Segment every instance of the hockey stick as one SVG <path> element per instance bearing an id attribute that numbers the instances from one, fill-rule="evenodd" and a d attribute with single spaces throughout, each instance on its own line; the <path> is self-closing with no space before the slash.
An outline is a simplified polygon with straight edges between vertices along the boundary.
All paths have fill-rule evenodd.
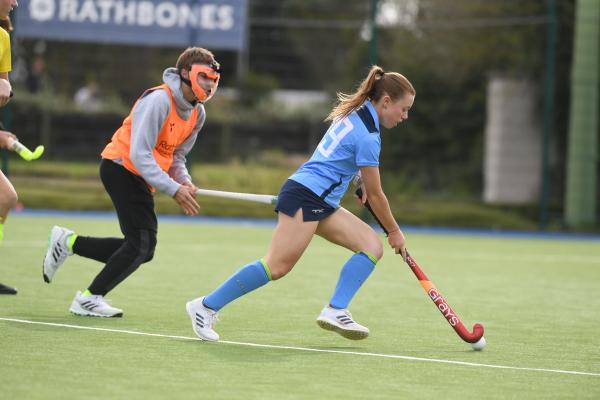
<path id="1" fill-rule="evenodd" d="M 424 290 L 457 334 L 466 342 L 471 343 L 474 350 L 482 350 L 486 344 L 485 338 L 483 337 L 484 331 L 483 325 L 476 323 L 473 327 L 472 333 L 465 327 L 458 316 L 450 306 L 446 300 L 422 270 L 414 259 L 407 253 L 406 262 L 416 276 Z M 387 235 L 387 231 L 373 211 L 367 200 L 364 204 L 379 225 Z M 355 193 L 362 200 L 362 191 L 359 187 Z"/>
<path id="2" fill-rule="evenodd" d="M 10 138 L 8 140 L 8 148 L 13 151 L 20 155 L 24 160 L 29 161 L 35 160 L 41 157 L 44 151 L 44 145 L 37 146 L 33 152 L 26 147 L 17 140 Z"/>
<path id="3" fill-rule="evenodd" d="M 206 196 L 248 201 L 261 203 L 275 205 L 277 202 L 277 196 L 260 194 L 254 194 L 222 191 L 203 189 L 198 189 L 195 194 Z"/>

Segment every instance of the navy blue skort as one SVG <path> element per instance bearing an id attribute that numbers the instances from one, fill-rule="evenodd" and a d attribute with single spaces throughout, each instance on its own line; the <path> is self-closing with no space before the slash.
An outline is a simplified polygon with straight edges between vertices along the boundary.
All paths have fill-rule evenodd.
<path id="1" fill-rule="evenodd" d="M 303 221 L 319 221 L 324 219 L 337 210 L 332 207 L 308 188 L 294 180 L 288 179 L 283 185 L 278 196 L 278 201 L 275 208 L 275 212 L 281 212 L 291 217 L 294 217 L 298 209 L 302 208 L 303 214 Z"/>

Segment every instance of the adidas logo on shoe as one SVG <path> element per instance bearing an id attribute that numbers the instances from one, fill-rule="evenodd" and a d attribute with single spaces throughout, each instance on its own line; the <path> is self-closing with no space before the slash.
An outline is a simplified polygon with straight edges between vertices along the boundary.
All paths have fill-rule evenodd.
<path id="1" fill-rule="evenodd" d="M 369 334 L 369 329 L 366 327 L 361 325 L 354 321 L 350 312 L 346 309 L 335 309 L 327 306 L 323 308 L 317 320 L 317 324 L 323 329 L 336 332 L 347 339 L 354 340 L 361 340 L 367 338 Z"/>

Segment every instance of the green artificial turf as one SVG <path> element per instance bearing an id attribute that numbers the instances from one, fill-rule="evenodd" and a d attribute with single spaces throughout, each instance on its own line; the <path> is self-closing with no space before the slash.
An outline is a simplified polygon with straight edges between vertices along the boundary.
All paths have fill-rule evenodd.
<path id="1" fill-rule="evenodd" d="M 223 308 L 217 328 L 223 343 L 208 343 L 195 340 L 185 308 L 186 301 L 209 292 L 241 266 L 264 255 L 271 235 L 271 227 L 159 222 L 159 242 L 154 260 L 141 268 L 107 296 L 126 313 L 121 319 L 98 319 L 73 316 L 67 310 L 76 290 L 84 290 L 102 266 L 77 256 L 70 257 L 49 285 L 42 281 L 41 263 L 45 250 L 48 231 L 53 224 L 65 225 L 83 235 L 120 236 L 117 220 L 63 216 L 45 217 L 11 215 L 5 227 L 5 240 L 0 249 L 0 282 L 18 287 L 18 296 L 0 296 L 0 395 L 7 399 L 392 399 L 404 398 L 477 399 L 600 399 L 600 245 L 598 241 L 550 240 L 520 238 L 406 233 L 410 252 L 468 327 L 478 321 L 485 326 L 488 345 L 482 352 L 475 352 L 456 335 L 425 294 L 408 267 L 386 247 L 385 256 L 350 306 L 356 320 L 372 330 L 369 339 L 353 342 L 318 327 L 314 320 L 327 302 L 348 252 L 316 237 L 291 274 Z M 78 326 L 104 329 L 83 330 Z"/>

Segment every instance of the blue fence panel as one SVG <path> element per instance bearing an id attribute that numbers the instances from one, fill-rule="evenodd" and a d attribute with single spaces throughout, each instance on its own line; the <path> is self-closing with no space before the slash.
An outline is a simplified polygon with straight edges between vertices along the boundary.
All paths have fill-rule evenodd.
<path id="1" fill-rule="evenodd" d="M 245 44 L 247 9 L 247 0 L 20 0 L 16 16 L 16 35 L 21 38 L 37 38 L 55 40 L 147 45 L 158 46 L 201 46 L 213 49 L 232 50 L 241 50 Z"/>

